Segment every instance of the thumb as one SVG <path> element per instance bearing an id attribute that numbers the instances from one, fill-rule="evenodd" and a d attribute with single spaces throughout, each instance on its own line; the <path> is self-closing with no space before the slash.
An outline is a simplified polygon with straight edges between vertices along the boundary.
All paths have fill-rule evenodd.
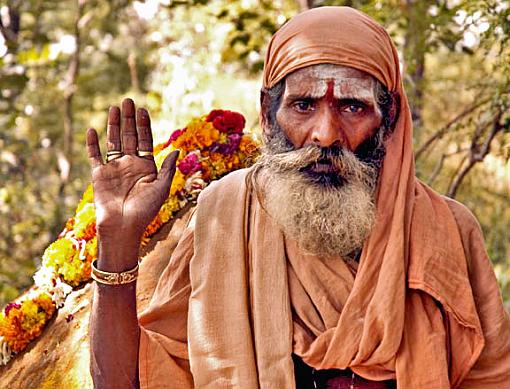
<path id="1" fill-rule="evenodd" d="M 173 177 L 175 173 L 176 167 L 176 162 L 180 152 L 179 150 L 175 150 L 166 157 L 164 161 L 158 174 L 157 179 L 164 187 L 169 189 L 171 185 Z"/>

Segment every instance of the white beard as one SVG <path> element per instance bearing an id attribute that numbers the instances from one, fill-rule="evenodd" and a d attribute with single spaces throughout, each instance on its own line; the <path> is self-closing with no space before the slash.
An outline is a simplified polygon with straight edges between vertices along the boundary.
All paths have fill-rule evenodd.
<path id="1" fill-rule="evenodd" d="M 339 256 L 345 258 L 352 257 L 355 252 L 361 249 L 375 222 L 376 212 L 374 193 L 378 175 L 377 169 L 361 162 L 353 153 L 343 150 L 341 156 L 333 158 L 342 179 L 342 185 L 327 185 L 315 182 L 303 172 L 296 168 L 296 165 L 309 164 L 311 160 L 318 159 L 319 148 L 308 148 L 274 155 L 264 154 L 256 164 L 255 181 L 261 194 L 263 205 L 267 212 L 279 225 L 286 236 L 295 240 L 305 250 L 314 254 L 330 257 Z M 262 181 L 256 177 L 261 174 Z M 295 158 L 296 153 L 302 153 Z"/>

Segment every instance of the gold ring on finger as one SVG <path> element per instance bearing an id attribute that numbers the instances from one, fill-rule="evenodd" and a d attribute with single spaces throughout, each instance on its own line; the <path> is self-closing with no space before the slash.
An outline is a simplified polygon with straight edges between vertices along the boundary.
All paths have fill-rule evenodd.
<path id="1" fill-rule="evenodd" d="M 110 161 L 114 160 L 123 156 L 123 152 L 121 151 L 114 150 L 112 151 L 108 151 L 106 154 L 106 162 L 110 162 Z"/>
<path id="2" fill-rule="evenodd" d="M 153 152 L 151 151 L 143 151 L 139 150 L 138 152 L 138 156 L 141 157 L 149 156 L 153 156 Z"/>

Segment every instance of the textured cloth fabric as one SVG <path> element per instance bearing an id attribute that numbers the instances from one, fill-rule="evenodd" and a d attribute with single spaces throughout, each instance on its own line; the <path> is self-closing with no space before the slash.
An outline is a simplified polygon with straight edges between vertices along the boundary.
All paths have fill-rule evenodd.
<path id="1" fill-rule="evenodd" d="M 400 97 L 400 111 L 393 133 L 385 143 L 387 152 L 383 165 L 377 195 L 377 222 L 363 248 L 356 278 L 342 261 L 326 262 L 308 255 L 297 255 L 295 242 L 288 241 L 252 195 L 246 171 L 236 172 L 205 190 L 200 197 L 193 233 L 193 247 L 186 250 L 186 241 L 176 249 L 181 258 L 174 256 L 158 287 L 153 305 L 141 319 L 140 376 L 150 386 L 152 378 L 164 379 L 161 364 L 167 358 L 173 374 L 167 377 L 185 385 L 191 384 L 187 355 L 195 387 L 294 388 L 292 351 L 315 369 L 350 369 L 367 380 L 397 380 L 399 388 L 434 388 L 467 387 L 500 388 L 510 381 L 510 319 L 503 306 L 495 278 L 485 251 L 479 227 L 465 208 L 440 196 L 415 178 L 412 145 L 412 126 L 409 107 L 402 85 L 397 53 L 386 31 L 366 15 L 346 7 L 323 7 L 299 14 L 277 32 L 269 45 L 264 72 L 264 88 L 269 88 L 293 71 L 313 64 L 330 63 L 352 67 L 370 73 Z"/>
<path id="2" fill-rule="evenodd" d="M 142 388 L 191 388 L 196 387 L 247 388 L 294 388 L 292 353 L 298 353 L 298 342 L 290 339 L 300 336 L 296 328 L 327 328 L 336 324 L 341 314 L 337 307 L 354 283 L 343 261 L 321 262 L 319 258 L 305 257 L 316 265 L 305 268 L 301 277 L 308 280 L 300 285 L 293 281 L 294 266 L 304 254 L 293 242 L 285 239 L 261 208 L 256 196 L 251 195 L 246 184 L 247 171 L 238 171 L 213 184 L 200 196 L 196 219 L 186 230 L 161 277 L 149 307 L 139 318 L 142 331 L 140 349 L 140 383 Z M 478 223 L 466 208 L 453 200 L 444 199 L 454 218 L 466 260 L 462 280 L 458 275 L 454 284 L 446 281 L 460 270 L 441 262 L 426 269 L 428 282 L 434 286 L 434 296 L 408 282 L 406 287 L 407 303 L 410 310 L 419 310 L 427 314 L 417 323 L 406 325 L 401 347 L 424 353 L 427 360 L 401 360 L 397 367 L 409 371 L 406 386 L 397 380 L 400 388 L 440 388 L 436 377 L 429 375 L 431 364 L 441 364 L 447 380 L 454 382 L 455 367 L 471 360 L 472 352 L 470 345 L 476 341 L 478 335 L 462 322 L 455 312 L 463 309 L 464 298 L 457 296 L 457 289 L 468 290 L 475 302 L 472 313 L 479 321 L 485 345 L 480 355 L 468 366 L 466 375 L 448 387 L 471 388 L 503 388 L 510 379 L 510 320 L 504 309 L 494 273 L 484 248 L 483 239 Z M 202 215 L 207 216 L 221 233 L 221 239 L 212 231 L 218 246 L 232 246 L 236 241 L 245 256 L 228 257 L 210 252 L 207 260 L 197 261 L 196 251 L 201 239 L 198 224 L 209 225 Z M 201 277 L 215 283 L 216 296 L 198 306 L 200 295 L 208 290 L 197 286 L 204 282 Z M 459 305 L 448 311 L 442 302 L 456 299 Z M 409 271 L 409 280 L 416 278 L 425 269 L 415 268 Z M 188 317 L 188 306 L 194 298 L 197 311 Z M 269 243 L 271 249 L 262 253 L 255 246 Z M 317 291 L 331 288 L 338 296 Z M 374 380 L 374 375 L 357 373 L 364 378 Z M 307 301 L 314 307 L 303 311 Z M 246 385 L 244 373 L 253 381 Z M 284 279 L 288 283 L 282 287 L 278 278 Z M 199 350 L 204 350 L 197 360 L 193 360 Z M 207 335 L 202 333 L 201 326 L 206 326 Z M 347 288 L 346 292 L 337 293 L 339 288 Z M 205 251 L 210 242 L 203 241 Z M 315 284 L 315 291 L 307 286 Z M 239 230 L 240 223 L 247 228 Z M 243 305 L 243 309 L 231 308 Z"/>
<path id="3" fill-rule="evenodd" d="M 482 351 L 485 342 L 476 312 L 474 299 L 468 284 L 463 283 L 467 273 L 466 260 L 454 215 L 443 198 L 415 178 L 412 144 L 412 121 L 407 99 L 403 89 L 397 52 L 387 32 L 369 17 L 351 8 L 343 7 L 322 7 L 297 15 L 274 35 L 267 51 L 264 72 L 264 88 L 270 88 L 291 72 L 307 66 L 324 63 L 348 66 L 364 71 L 379 80 L 400 97 L 400 111 L 394 132 L 385 144 L 387 153 L 383 166 L 377 194 L 377 222 L 364 246 L 356 279 L 336 326 L 324 332 L 312 342 L 301 342 L 303 359 L 310 365 L 322 368 L 351 366 L 356 372 L 379 379 L 397 377 L 399 384 L 406 386 L 408 377 L 418 382 L 407 361 L 418 361 L 417 371 L 431 364 L 422 380 L 435 383 L 437 388 L 458 385 Z M 445 372 L 434 349 L 440 344 L 441 322 L 439 317 L 431 318 L 428 312 L 434 312 L 430 299 L 406 292 L 406 275 L 409 285 L 425 292 L 439 301 L 437 291 L 447 287 L 450 292 L 441 302 L 445 310 L 455 315 L 461 324 L 456 342 L 451 345 L 453 353 L 462 352 L 467 357 L 461 363 L 453 364 L 449 383 Z M 404 335 L 412 332 L 422 334 L 435 341 L 422 342 L 419 347 L 407 347 L 407 339 Z M 430 275 L 431 269 L 443 268 L 442 276 L 432 281 Z M 501 320 L 508 322 L 508 316 L 501 312 Z M 425 327 L 424 320 L 428 316 L 431 322 Z M 406 369 L 399 369 L 400 363 L 405 363 Z"/>

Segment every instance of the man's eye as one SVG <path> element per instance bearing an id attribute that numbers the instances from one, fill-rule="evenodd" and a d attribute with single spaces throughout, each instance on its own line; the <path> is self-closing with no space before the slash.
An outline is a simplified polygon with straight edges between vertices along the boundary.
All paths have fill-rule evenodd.
<path id="1" fill-rule="evenodd" d="M 300 100 L 296 101 L 292 104 L 293 108 L 300 112 L 308 112 L 313 110 L 313 104 L 311 101 L 305 100 Z"/>
<path id="2" fill-rule="evenodd" d="M 348 104 L 341 108 L 345 112 L 356 114 L 363 112 L 364 108 L 364 106 L 360 104 Z"/>

